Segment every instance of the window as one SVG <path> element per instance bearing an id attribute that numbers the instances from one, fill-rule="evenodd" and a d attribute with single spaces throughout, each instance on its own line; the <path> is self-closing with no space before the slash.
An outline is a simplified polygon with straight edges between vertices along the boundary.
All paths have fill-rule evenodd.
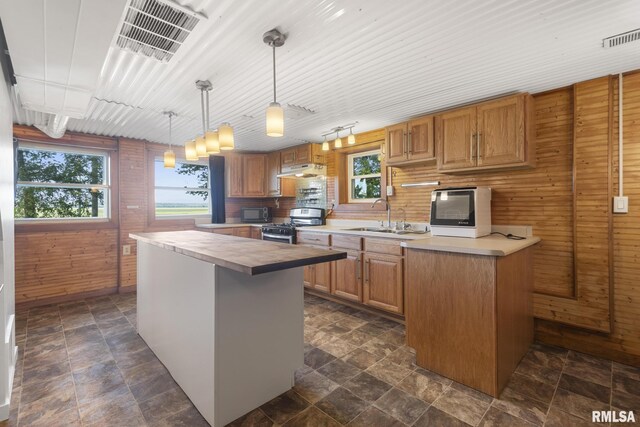
<path id="1" fill-rule="evenodd" d="M 175 169 L 164 169 L 162 158 L 156 158 L 154 162 L 155 196 L 155 218 L 164 218 L 206 216 L 210 215 L 210 203 L 209 170 L 208 164 L 201 162 L 188 162 L 177 159 Z"/>
<path id="2" fill-rule="evenodd" d="M 381 197 L 381 173 L 380 150 L 375 150 L 371 151 L 363 152 L 348 155 L 347 160 L 349 203 L 358 202 L 369 202 Z"/>
<path id="3" fill-rule="evenodd" d="M 110 200 L 109 155 L 107 151 L 34 144 L 20 144 L 17 153 L 17 176 L 15 214 L 16 218 L 28 220 L 65 219 L 107 219 L 111 216 L 109 206 Z"/>

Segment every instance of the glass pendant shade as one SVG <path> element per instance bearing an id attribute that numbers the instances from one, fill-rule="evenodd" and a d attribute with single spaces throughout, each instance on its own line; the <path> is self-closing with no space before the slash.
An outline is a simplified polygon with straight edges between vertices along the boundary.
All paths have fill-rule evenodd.
<path id="1" fill-rule="evenodd" d="M 337 148 L 342 148 L 342 141 L 340 137 L 337 137 L 334 142 L 334 148 L 339 149 Z"/>
<path id="2" fill-rule="evenodd" d="M 220 153 L 219 135 L 218 131 L 208 130 L 205 134 L 206 150 L 207 154 L 215 154 Z"/>
<path id="3" fill-rule="evenodd" d="M 230 124 L 225 122 L 220 125 L 218 129 L 219 139 L 219 144 L 220 150 L 234 150 L 234 138 L 233 129 Z"/>
<path id="4" fill-rule="evenodd" d="M 355 135 L 352 133 L 351 132 L 348 136 L 347 141 L 348 139 L 348 145 L 354 145 L 356 143 L 355 139 Z"/>
<path id="5" fill-rule="evenodd" d="M 163 161 L 164 159 L 164 167 L 167 168 L 174 168 L 175 166 L 175 161 L 176 157 L 174 151 L 170 149 L 164 152 Z"/>
<path id="6" fill-rule="evenodd" d="M 322 144 L 322 151 L 328 151 L 330 150 L 329 143 L 326 141 L 325 140 Z"/>
<path id="7" fill-rule="evenodd" d="M 272 101 L 266 111 L 266 123 L 267 135 L 273 137 L 282 137 L 284 134 L 284 111 L 280 104 Z"/>
<path id="8" fill-rule="evenodd" d="M 204 136 L 198 136 L 195 141 L 196 147 L 196 152 L 198 157 L 206 157 L 207 155 L 206 142 Z"/>
<path id="9" fill-rule="evenodd" d="M 190 140 L 192 141 L 188 141 L 185 145 L 185 159 L 191 161 L 198 160 L 198 156 L 196 151 L 195 140 Z"/>

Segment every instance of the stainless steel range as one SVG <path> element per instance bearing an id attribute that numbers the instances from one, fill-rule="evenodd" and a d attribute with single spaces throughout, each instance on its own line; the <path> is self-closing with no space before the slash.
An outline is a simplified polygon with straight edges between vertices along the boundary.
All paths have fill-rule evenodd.
<path id="1" fill-rule="evenodd" d="M 320 208 L 296 208 L 290 210 L 290 222 L 281 224 L 272 224 L 262 226 L 262 240 L 294 244 L 296 243 L 296 228 L 304 226 L 316 226 L 325 224 L 325 210 Z"/>

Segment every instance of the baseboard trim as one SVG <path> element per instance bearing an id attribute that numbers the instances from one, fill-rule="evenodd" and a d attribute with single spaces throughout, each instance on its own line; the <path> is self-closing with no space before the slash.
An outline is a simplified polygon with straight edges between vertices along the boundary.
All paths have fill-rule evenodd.
<path id="1" fill-rule="evenodd" d="M 44 298 L 16 303 L 16 310 L 41 306 L 52 304 L 57 304 L 81 299 L 109 295 L 118 293 L 118 286 L 100 289 L 99 290 L 82 292 L 52 297 Z"/>
<path id="2" fill-rule="evenodd" d="M 131 285 L 133 286 L 119 287 L 118 289 L 118 293 L 120 294 L 124 294 L 131 293 L 136 291 L 137 287 L 136 285 Z"/>

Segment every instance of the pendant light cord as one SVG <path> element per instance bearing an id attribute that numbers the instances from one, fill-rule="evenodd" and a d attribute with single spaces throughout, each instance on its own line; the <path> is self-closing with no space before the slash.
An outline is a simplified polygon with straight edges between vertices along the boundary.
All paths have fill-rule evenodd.
<path id="1" fill-rule="evenodd" d="M 211 129 L 210 126 L 210 105 L 209 96 L 209 92 L 207 89 L 206 96 L 206 126 L 207 130 Z"/>
<path id="2" fill-rule="evenodd" d="M 273 57 L 273 89 L 274 101 L 272 102 L 276 103 L 276 53 L 276 48 L 275 43 L 272 43 Z"/>
<path id="3" fill-rule="evenodd" d="M 170 113 L 169 116 L 169 147 L 170 151 L 172 148 L 172 118 L 173 114 Z"/>
<path id="4" fill-rule="evenodd" d="M 202 120 L 203 136 L 205 132 L 206 134 L 205 121 L 205 108 L 204 93 L 204 89 L 201 89 L 201 104 Z"/>

